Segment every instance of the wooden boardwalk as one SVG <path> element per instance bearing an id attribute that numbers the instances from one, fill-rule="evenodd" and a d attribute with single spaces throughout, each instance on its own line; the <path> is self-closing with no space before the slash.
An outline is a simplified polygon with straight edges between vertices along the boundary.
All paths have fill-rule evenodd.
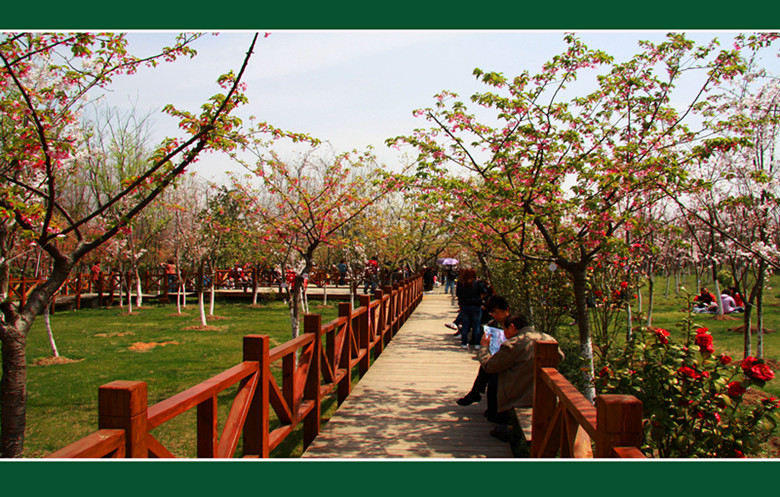
<path id="1" fill-rule="evenodd" d="M 488 436 L 492 425 L 484 419 L 485 400 L 467 407 L 458 406 L 455 401 L 469 390 L 478 371 L 474 351 L 461 349 L 460 342 L 444 324 L 454 320 L 457 310 L 448 295 L 439 294 L 425 294 L 422 302 L 335 413 L 303 455 L 304 458 L 501 458 L 512 457 L 509 445 Z"/>

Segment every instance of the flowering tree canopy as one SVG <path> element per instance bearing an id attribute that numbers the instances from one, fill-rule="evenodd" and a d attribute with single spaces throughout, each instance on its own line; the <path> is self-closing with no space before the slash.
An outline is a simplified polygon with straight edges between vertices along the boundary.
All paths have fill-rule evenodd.
<path id="1" fill-rule="evenodd" d="M 178 118 L 185 135 L 180 138 L 168 138 L 146 158 L 146 167 L 136 175 L 127 179 L 106 197 L 73 199 L 64 195 L 69 178 L 85 163 L 87 147 L 80 123 L 93 90 L 108 87 L 115 76 L 134 73 L 139 67 L 196 55 L 190 45 L 199 35 L 184 34 L 177 37 L 174 44 L 151 56 L 139 57 L 128 52 L 124 34 L 60 33 L 7 33 L 0 36 L 0 178 L 0 292 L 4 300 L 0 306 L 0 338 L 3 350 L 3 373 L 0 389 L 2 432 L 0 436 L 0 454 L 5 457 L 18 456 L 22 450 L 25 423 L 26 369 L 25 345 L 26 337 L 35 318 L 45 308 L 77 262 L 127 228 L 130 222 L 163 192 L 204 151 L 230 151 L 241 138 L 237 131 L 240 121 L 230 113 L 245 101 L 241 79 L 254 47 L 253 40 L 240 71 L 220 76 L 217 81 L 221 91 L 204 104 L 197 115 L 168 105 L 164 111 Z M 47 280 L 32 290 L 24 305 L 20 307 L 4 299 L 7 291 L 9 261 L 31 245 L 39 248 L 52 260 L 52 270 Z"/>

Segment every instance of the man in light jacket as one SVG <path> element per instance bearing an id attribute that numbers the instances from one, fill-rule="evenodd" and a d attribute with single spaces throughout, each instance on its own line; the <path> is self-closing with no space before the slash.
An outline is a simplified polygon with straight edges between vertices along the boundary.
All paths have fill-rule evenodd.
<path id="1" fill-rule="evenodd" d="M 534 391 L 534 345 L 537 340 L 554 340 L 553 336 L 535 330 L 526 317 L 520 314 L 516 314 L 506 319 L 504 326 L 504 333 L 507 339 L 501 345 L 499 350 L 491 356 L 489 348 L 489 336 L 482 337 L 482 347 L 479 351 L 477 357 L 482 366 L 487 373 L 498 373 L 497 393 L 498 413 L 496 419 L 497 425 L 489 434 L 503 441 L 509 441 L 508 429 L 509 415 L 514 407 L 532 407 Z M 559 351 L 559 355 L 563 360 L 563 353 Z"/>

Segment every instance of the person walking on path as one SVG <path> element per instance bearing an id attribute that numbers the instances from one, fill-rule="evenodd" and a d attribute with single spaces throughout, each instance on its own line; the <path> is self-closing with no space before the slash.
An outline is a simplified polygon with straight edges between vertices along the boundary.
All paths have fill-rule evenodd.
<path id="1" fill-rule="evenodd" d="M 447 267 L 445 274 L 445 281 L 444 294 L 452 294 L 455 290 L 455 285 L 457 276 L 457 272 L 454 266 Z"/>

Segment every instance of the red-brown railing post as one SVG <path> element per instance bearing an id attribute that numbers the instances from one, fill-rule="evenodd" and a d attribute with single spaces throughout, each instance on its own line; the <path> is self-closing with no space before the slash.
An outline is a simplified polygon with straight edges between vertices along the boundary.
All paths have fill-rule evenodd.
<path id="1" fill-rule="evenodd" d="M 258 361 L 259 372 L 258 370 L 259 379 L 257 388 L 251 402 L 243 430 L 243 449 L 244 455 L 257 455 L 263 458 L 268 458 L 270 451 L 269 423 L 270 419 L 269 389 L 270 383 L 270 337 L 263 335 L 248 335 L 243 338 L 243 361 Z"/>
<path id="2" fill-rule="evenodd" d="M 303 442 L 304 450 L 308 447 L 320 432 L 321 404 L 321 392 L 320 387 L 321 369 L 322 338 L 321 315 L 317 314 L 306 314 L 304 317 L 304 333 L 310 333 L 314 334 L 312 357 L 304 387 L 303 398 L 314 402 L 314 406 L 309 412 L 304 419 L 304 431 Z"/>
<path id="3" fill-rule="evenodd" d="M 596 399 L 598 439 L 596 441 L 595 458 L 613 458 L 612 447 L 640 447 L 642 440 L 642 419 L 643 409 L 642 402 L 630 395 L 600 395 Z"/>
<path id="4" fill-rule="evenodd" d="M 138 381 L 115 381 L 99 387 L 98 398 L 99 429 L 125 429 L 126 449 L 126 458 L 148 458 L 148 452 L 146 440 L 147 434 L 147 383 Z"/>
<path id="5" fill-rule="evenodd" d="M 197 451 L 197 458 L 213 458 L 217 457 L 218 438 L 218 408 L 216 395 L 197 405 L 196 413 Z"/>
<path id="6" fill-rule="evenodd" d="M 393 331 L 394 335 L 400 328 L 401 324 L 401 314 L 403 309 L 401 300 L 400 283 L 396 283 L 392 285 L 393 289 L 392 295 L 393 305 Z"/>
<path id="7" fill-rule="evenodd" d="M 553 441 L 547 444 L 547 449 L 544 453 L 540 453 L 543 440 L 553 416 L 557 403 L 557 398 L 555 394 L 544 382 L 541 378 L 541 369 L 546 367 L 557 368 L 559 360 L 557 341 L 537 341 L 535 345 L 534 358 L 534 394 L 532 424 L 531 457 L 553 457 L 560 442 Z"/>
<path id="8" fill-rule="evenodd" d="M 386 334 L 384 343 L 385 347 L 393 337 L 392 322 L 393 318 L 392 301 L 392 286 L 387 285 L 383 287 L 383 295 L 386 301 L 383 305 L 383 333 Z"/>
<path id="9" fill-rule="evenodd" d="M 359 350 L 365 352 L 359 363 L 359 374 L 361 378 L 368 370 L 370 366 L 370 339 L 369 332 L 370 302 L 371 298 L 367 295 L 361 295 L 359 298 L 360 307 L 366 308 L 364 312 L 358 319 L 358 336 Z"/>
<path id="10" fill-rule="evenodd" d="M 376 289 L 374 296 L 374 298 L 379 302 L 375 309 L 375 314 L 371 322 L 374 327 L 375 325 L 374 334 L 377 338 L 375 353 L 375 358 L 379 356 L 382 352 L 385 344 L 384 337 L 385 328 L 384 323 L 384 319 L 385 315 L 384 310 L 384 303 L 383 298 L 384 294 L 383 290 Z"/>
<path id="11" fill-rule="evenodd" d="M 352 314 L 352 307 L 350 302 L 339 303 L 339 317 L 346 317 L 346 321 L 344 333 L 345 333 L 341 351 L 341 355 L 338 359 L 338 364 L 346 370 L 346 375 L 338 382 L 338 406 L 348 397 L 351 390 L 351 351 L 353 347 Z"/>

